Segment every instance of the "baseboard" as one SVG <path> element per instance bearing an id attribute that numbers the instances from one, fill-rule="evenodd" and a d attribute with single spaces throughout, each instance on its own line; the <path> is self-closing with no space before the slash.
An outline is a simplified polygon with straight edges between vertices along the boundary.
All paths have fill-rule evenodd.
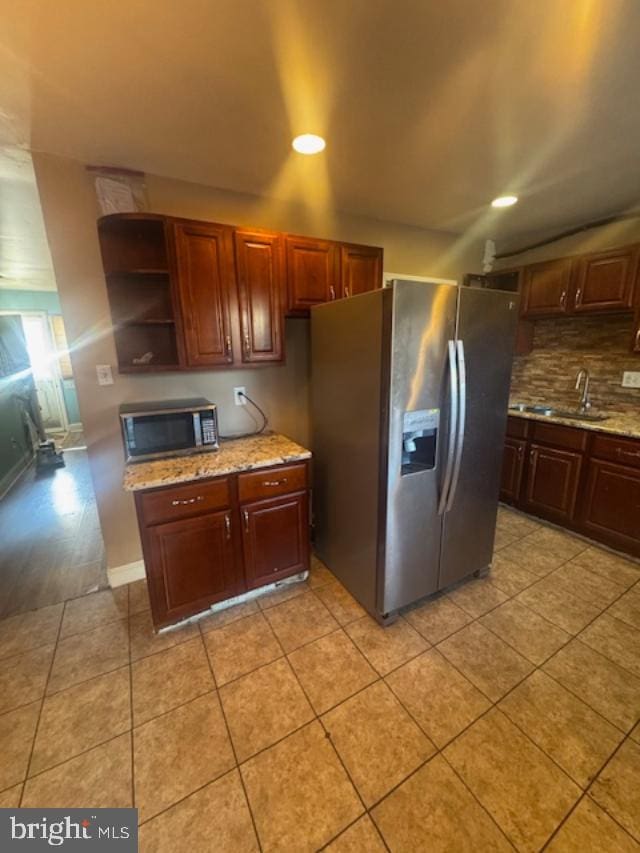
<path id="1" fill-rule="evenodd" d="M 15 464 L 0 481 L 0 501 L 4 498 L 23 475 L 34 462 L 35 457 L 31 456 L 18 460 Z"/>
<path id="2" fill-rule="evenodd" d="M 138 561 L 107 569 L 107 574 L 109 585 L 113 588 L 134 582 L 145 578 L 145 567 L 143 559 Z"/>

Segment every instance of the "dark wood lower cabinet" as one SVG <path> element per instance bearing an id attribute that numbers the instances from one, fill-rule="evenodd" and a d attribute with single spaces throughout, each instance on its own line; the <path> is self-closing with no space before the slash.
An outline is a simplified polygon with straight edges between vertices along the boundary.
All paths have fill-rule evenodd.
<path id="1" fill-rule="evenodd" d="M 584 530 L 597 538 L 601 538 L 613 547 L 637 552 L 640 545 L 640 470 L 595 459 L 589 463 L 583 514 L 581 519 Z"/>
<path id="2" fill-rule="evenodd" d="M 243 551 L 247 586 L 251 589 L 271 583 L 282 577 L 304 571 L 308 564 L 309 555 L 308 528 L 308 501 L 306 492 L 249 504 L 242 507 L 243 539 Z"/>
<path id="3" fill-rule="evenodd" d="M 232 537 L 231 511 L 221 511 L 157 525 L 148 529 L 149 553 L 150 559 L 147 568 L 151 600 L 159 622 L 164 624 L 178 620 L 211 604 L 237 594 L 242 586 L 242 579 L 236 566 Z"/>
<path id="4" fill-rule="evenodd" d="M 505 446 L 503 462 L 501 486 L 501 497 L 508 502 L 516 502 L 519 498 L 524 467 L 526 448 L 526 442 L 522 440 L 513 438 L 508 436 L 505 441 Z"/>
<path id="5" fill-rule="evenodd" d="M 640 440 L 615 435 L 509 416 L 502 471 L 501 500 L 627 553 L 640 557 Z"/>
<path id="6" fill-rule="evenodd" d="M 532 444 L 529 451 L 529 465 L 525 495 L 525 502 L 527 506 L 554 520 L 563 521 L 571 521 L 575 511 L 582 460 L 581 454 Z"/>
<path id="7" fill-rule="evenodd" d="M 159 628 L 196 614 L 218 602 L 307 570 L 309 566 L 308 463 L 302 462 L 262 469 L 246 474 L 233 475 L 144 491 L 135 494 L 154 625 Z M 279 488 L 278 497 L 270 497 L 275 485 Z M 243 500 L 244 493 L 253 495 L 251 500 Z M 291 493 L 283 493 L 288 485 Z"/>

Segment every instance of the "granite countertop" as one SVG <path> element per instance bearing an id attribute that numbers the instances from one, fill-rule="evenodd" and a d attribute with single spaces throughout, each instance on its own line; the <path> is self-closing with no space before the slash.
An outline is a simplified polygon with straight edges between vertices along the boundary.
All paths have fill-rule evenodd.
<path id="1" fill-rule="evenodd" d="M 215 451 L 163 459 L 127 464 L 124 473 L 123 486 L 126 491 L 136 491 L 256 469 L 307 459 L 311 457 L 311 452 L 285 436 L 274 433 L 267 433 L 262 435 L 221 441 L 219 450 Z"/>
<path id="2" fill-rule="evenodd" d="M 570 426 L 583 429 L 625 436 L 640 439 L 640 414 L 636 414 L 608 411 L 606 420 L 598 421 L 583 420 L 551 415 L 550 416 L 528 412 L 522 412 L 510 409 L 508 414 L 515 417 Z M 524 403 L 528 405 L 541 405 L 540 401 L 530 402 L 519 399 L 511 403 Z M 567 408 L 559 406 L 558 408 Z"/>

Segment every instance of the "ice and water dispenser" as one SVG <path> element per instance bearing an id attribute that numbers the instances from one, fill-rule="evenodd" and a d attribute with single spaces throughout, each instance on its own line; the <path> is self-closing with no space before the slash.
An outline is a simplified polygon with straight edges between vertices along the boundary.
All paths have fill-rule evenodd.
<path id="1" fill-rule="evenodd" d="M 414 411 L 405 411 L 403 417 L 403 436 L 401 474 L 405 475 L 435 468 L 436 463 L 437 441 L 440 413 L 440 409 L 423 409 Z"/>

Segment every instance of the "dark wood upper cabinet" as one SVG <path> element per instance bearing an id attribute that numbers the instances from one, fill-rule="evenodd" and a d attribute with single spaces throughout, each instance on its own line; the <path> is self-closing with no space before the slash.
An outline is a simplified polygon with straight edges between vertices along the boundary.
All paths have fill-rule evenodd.
<path id="1" fill-rule="evenodd" d="M 161 524 L 146 528 L 148 558 L 146 564 L 153 610 L 156 624 L 166 624 L 209 607 L 213 603 L 231 597 L 243 588 L 242 577 L 236 566 L 232 532 L 232 514 L 226 510 Z"/>
<path id="2" fill-rule="evenodd" d="M 282 239 L 279 234 L 237 229 L 234 233 L 240 318 L 240 328 L 242 348 L 242 362 L 250 363 L 282 361 L 284 355 L 282 294 L 284 283 L 284 269 L 282 247 Z"/>
<path id="3" fill-rule="evenodd" d="M 538 514 L 557 521 L 572 521 L 575 512 L 582 461 L 582 454 L 543 446 L 536 444 L 530 444 L 526 491 L 526 504 Z"/>
<path id="4" fill-rule="evenodd" d="M 242 506 L 241 511 L 243 530 L 243 548 L 246 582 L 249 589 L 272 583 L 282 577 L 304 571 L 308 563 L 308 503 L 306 491 L 284 497 L 264 500 Z"/>
<path id="5" fill-rule="evenodd" d="M 531 318 L 565 314 L 569 313 L 570 305 L 569 300 L 570 296 L 572 263 L 571 259 L 561 259 L 536 264 L 525 267 L 523 271 L 522 298 L 521 313 L 524 318 Z"/>
<path id="6" fill-rule="evenodd" d="M 382 250 L 375 247 L 348 245 L 341 245 L 340 258 L 341 294 L 345 297 L 355 296 L 382 287 Z"/>
<path id="7" fill-rule="evenodd" d="M 183 317 L 187 365 L 195 367 L 227 365 L 233 363 L 233 352 L 230 302 L 234 295 L 232 290 L 235 284 L 235 270 L 233 250 L 233 231 L 230 227 L 204 223 L 176 222 L 173 227 L 178 287 Z"/>
<path id="8" fill-rule="evenodd" d="M 339 245 L 334 242 L 288 235 L 285 239 L 286 255 L 286 273 L 288 293 L 288 313 L 306 315 L 311 306 L 336 299 L 341 295 L 339 285 Z"/>
<path id="9" fill-rule="evenodd" d="M 631 309 L 638 254 L 634 246 L 625 248 L 592 254 L 579 258 L 575 265 L 575 292 L 572 309 L 577 313 L 593 313 L 616 310 L 626 310 Z"/>

